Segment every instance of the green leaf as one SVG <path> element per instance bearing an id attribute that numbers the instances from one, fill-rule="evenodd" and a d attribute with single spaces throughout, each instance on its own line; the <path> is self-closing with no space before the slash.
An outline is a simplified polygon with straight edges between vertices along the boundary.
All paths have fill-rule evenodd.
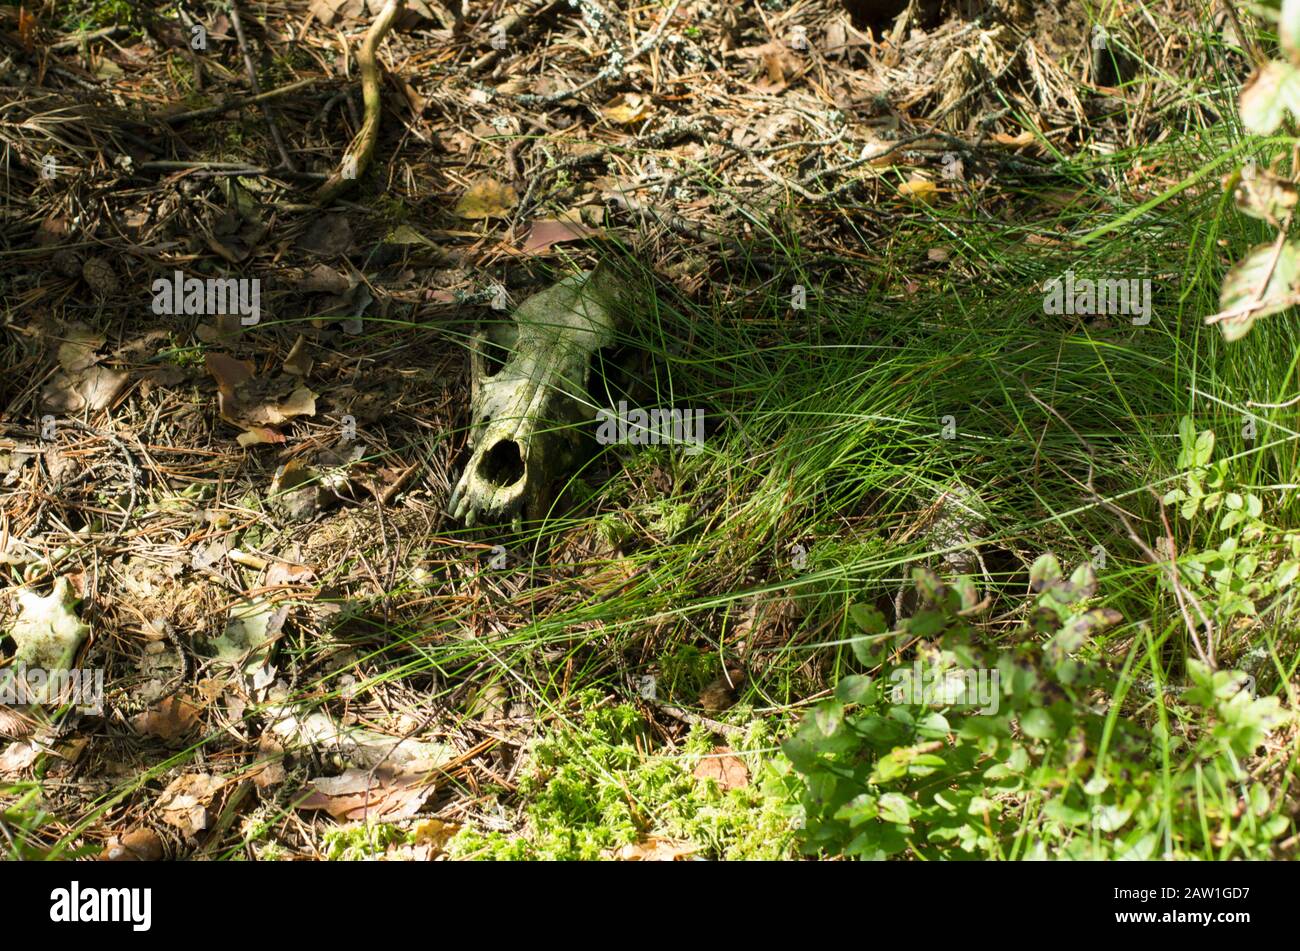
<path id="1" fill-rule="evenodd" d="M 938 576 L 933 570 L 923 567 L 913 568 L 913 576 L 918 592 L 922 595 L 924 600 L 932 604 L 942 604 L 947 591 L 946 587 Z"/>
<path id="2" fill-rule="evenodd" d="M 872 678 L 864 675 L 851 675 L 840 680 L 835 689 L 835 698 L 845 704 L 851 703 L 863 704 L 868 702 L 874 698 L 875 694 Z"/>
<path id="3" fill-rule="evenodd" d="M 1094 820 L 1098 828 L 1103 832 L 1112 833 L 1119 829 L 1128 822 L 1141 799 L 1141 794 L 1135 791 L 1128 794 L 1122 803 L 1102 806 L 1096 810 Z"/>
<path id="4" fill-rule="evenodd" d="M 1275 571 L 1273 581 L 1276 588 L 1280 590 L 1290 586 L 1300 574 L 1300 561 L 1292 560 L 1287 560 L 1278 565 Z"/>
<path id="5" fill-rule="evenodd" d="M 1234 341 L 1244 336 L 1256 319 L 1284 310 L 1291 306 L 1300 273 L 1300 258 L 1293 243 L 1287 242 L 1278 250 L 1270 243 L 1257 246 L 1244 258 L 1231 268 L 1224 280 L 1220 297 L 1220 313 L 1229 312 L 1236 315 L 1219 321 L 1219 325 L 1225 340 Z"/>
<path id="6" fill-rule="evenodd" d="M 1048 711 L 1042 708 L 1033 708 L 1020 717 L 1020 725 L 1022 730 L 1026 735 L 1036 739 L 1049 739 L 1055 736 L 1056 732 L 1055 725 Z"/>
<path id="7" fill-rule="evenodd" d="M 800 734 L 785 740 L 781 745 L 781 750 L 798 772 L 808 774 L 824 767 L 823 762 L 818 753 L 817 747 Z"/>
<path id="8" fill-rule="evenodd" d="M 885 821 L 905 825 L 909 823 L 911 818 L 911 802 L 904 796 L 898 793 L 886 793 L 880 797 L 879 802 L 880 817 Z"/>
<path id="9" fill-rule="evenodd" d="M 842 726 L 843 708 L 841 704 L 834 702 L 825 702 L 816 707 L 812 715 L 812 722 L 821 735 L 828 738 L 833 737 Z"/>
<path id="10" fill-rule="evenodd" d="M 1193 451 L 1196 440 L 1196 433 L 1194 421 L 1191 416 L 1184 416 L 1179 421 L 1180 452 L 1177 463 L 1179 470 L 1191 468 L 1193 461 Z"/>
<path id="11" fill-rule="evenodd" d="M 1243 170 L 1233 192 L 1234 201 L 1238 210 L 1252 217 L 1269 222 L 1275 226 L 1300 204 L 1300 192 L 1293 183 L 1264 169 L 1255 168 L 1249 172 Z"/>
<path id="12" fill-rule="evenodd" d="M 838 809 L 834 815 L 835 819 L 848 822 L 851 827 L 856 827 L 879 816 L 880 810 L 875 797 L 864 793 L 855 797 Z"/>
<path id="13" fill-rule="evenodd" d="M 867 635 L 850 639 L 850 646 L 857 661 L 865 666 L 874 666 L 881 661 L 881 643 L 889 628 L 882 613 L 874 607 L 864 604 L 853 604 L 848 611 L 848 615 L 853 624 Z"/>
<path id="14" fill-rule="evenodd" d="M 1208 429 L 1198 434 L 1194 447 L 1193 460 L 1195 466 L 1202 467 L 1208 464 L 1212 455 L 1215 441 L 1214 431 Z"/>
<path id="15" fill-rule="evenodd" d="M 883 614 L 873 606 L 859 603 L 850 606 L 848 613 L 850 619 L 864 633 L 870 635 L 877 635 L 885 633 L 889 628 Z"/>
<path id="16" fill-rule="evenodd" d="M 1123 617 L 1117 610 L 1110 608 L 1097 608 L 1085 612 L 1070 619 L 1055 636 L 1052 643 L 1055 649 L 1065 653 L 1070 653 L 1081 647 L 1088 637 L 1097 632 L 1122 621 Z"/>
<path id="17" fill-rule="evenodd" d="M 1070 596 L 1077 600 L 1085 600 L 1093 597 L 1096 592 L 1097 586 L 1095 573 L 1091 562 L 1085 561 L 1076 568 L 1070 577 Z"/>
<path id="18" fill-rule="evenodd" d="M 933 609 L 920 610 L 905 622 L 904 626 L 909 633 L 917 637 L 930 638 L 942 631 L 947 625 L 949 618 L 943 611 Z"/>
<path id="19" fill-rule="evenodd" d="M 1066 825 L 1082 825 L 1089 821 L 1089 812 L 1068 805 L 1061 799 L 1055 799 L 1045 805 L 1043 812 L 1048 818 Z"/>
<path id="20" fill-rule="evenodd" d="M 1035 560 L 1030 569 L 1030 590 L 1034 593 L 1040 593 L 1063 578 L 1062 571 L 1058 561 L 1052 553 L 1045 553 Z"/>

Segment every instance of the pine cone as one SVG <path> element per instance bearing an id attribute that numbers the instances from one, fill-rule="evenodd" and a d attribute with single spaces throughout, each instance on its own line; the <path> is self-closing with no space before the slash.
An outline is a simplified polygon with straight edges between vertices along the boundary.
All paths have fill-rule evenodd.
<path id="1" fill-rule="evenodd" d="M 84 262 L 81 272 L 81 276 L 88 286 L 99 296 L 109 296 L 117 293 L 121 287 L 110 263 L 102 257 L 90 257 Z"/>

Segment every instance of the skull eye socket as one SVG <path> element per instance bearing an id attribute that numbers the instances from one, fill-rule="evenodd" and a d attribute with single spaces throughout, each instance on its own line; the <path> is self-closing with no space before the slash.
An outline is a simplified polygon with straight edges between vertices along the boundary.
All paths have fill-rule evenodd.
<path id="1" fill-rule="evenodd" d="M 479 465 L 479 476 L 486 481 L 498 487 L 505 487 L 513 485 L 522 479 L 525 471 L 519 444 L 512 440 L 502 440 L 494 445 L 482 458 Z"/>

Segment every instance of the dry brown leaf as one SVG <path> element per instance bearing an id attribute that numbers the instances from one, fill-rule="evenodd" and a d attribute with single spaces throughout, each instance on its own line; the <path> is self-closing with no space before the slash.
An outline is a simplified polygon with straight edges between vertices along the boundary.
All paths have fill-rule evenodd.
<path id="1" fill-rule="evenodd" d="M 653 111 L 652 103 L 649 97 L 636 93 L 624 93 L 601 109 L 601 114 L 608 120 L 617 124 L 630 125 L 646 119 Z"/>
<path id="2" fill-rule="evenodd" d="M 205 366 L 218 384 L 218 408 L 222 418 L 246 430 L 238 439 L 241 446 L 267 442 L 284 442 L 284 437 L 269 427 L 281 424 L 297 416 L 316 414 L 315 393 L 298 383 L 287 396 L 277 396 L 277 383 L 256 378 L 251 364 L 220 353 L 210 353 L 205 356 Z M 282 384 L 278 389 L 283 392 Z"/>
<path id="3" fill-rule="evenodd" d="M 299 334 L 289 353 L 286 357 L 283 366 L 285 372 L 298 377 L 306 377 L 311 371 L 313 364 L 313 360 L 310 354 L 308 346 L 303 335 Z"/>
<path id="4" fill-rule="evenodd" d="M 129 377 L 126 373 L 99 366 L 88 368 L 82 375 L 77 390 L 85 400 L 85 407 L 93 412 L 108 408 L 114 401 L 128 382 Z"/>
<path id="5" fill-rule="evenodd" d="M 518 196 L 513 188 L 490 178 L 483 178 L 471 186 L 461 197 L 454 209 L 454 213 L 459 217 L 472 220 L 507 217 L 518 201 Z"/>
<path id="6" fill-rule="evenodd" d="M 446 851 L 447 847 L 451 840 L 460 830 L 461 826 L 438 818 L 430 818 L 417 822 L 413 828 L 415 845 L 426 847 L 432 855 L 440 854 Z"/>
<path id="7" fill-rule="evenodd" d="M 313 0 L 309 12 L 318 19 L 323 26 L 330 27 L 338 18 L 357 19 L 365 15 L 366 7 L 365 0 Z"/>
<path id="8" fill-rule="evenodd" d="M 419 773 L 399 771 L 387 766 L 381 766 L 374 770 L 348 769 L 339 777 L 318 778 L 311 781 L 309 794 L 297 801 L 297 808 L 307 810 L 324 810 L 337 820 L 393 821 L 412 818 L 435 788 Z"/>
<path id="9" fill-rule="evenodd" d="M 298 248 L 309 253 L 325 257 L 336 257 L 349 251 L 353 244 L 353 235 L 349 220 L 341 214 L 333 214 L 317 217 L 298 241 Z"/>
<path id="10" fill-rule="evenodd" d="M 100 856 L 100 861 L 158 861 L 164 857 L 164 846 L 160 837 L 149 828 L 138 828 L 119 837 L 111 837 Z"/>
<path id="11" fill-rule="evenodd" d="M 352 286 L 352 282 L 347 275 L 341 273 L 322 263 L 318 263 L 292 282 L 294 289 L 306 293 L 320 293 L 341 294 L 346 292 Z"/>
<path id="12" fill-rule="evenodd" d="M 522 249 L 525 254 L 539 254 L 544 253 L 556 244 L 583 239 L 600 233 L 579 223 L 555 220 L 540 220 L 532 222 Z"/>
<path id="13" fill-rule="evenodd" d="M 284 752 L 282 745 L 271 734 L 263 734 L 258 743 L 259 760 L 248 774 L 259 789 L 274 787 L 285 780 L 287 774 L 282 761 Z"/>
<path id="14" fill-rule="evenodd" d="M 73 374 L 60 372 L 54 375 L 41 392 L 42 408 L 59 413 L 75 413 L 83 410 L 100 411 L 111 405 L 129 381 L 129 374 L 100 366 L 93 366 Z"/>
<path id="15" fill-rule="evenodd" d="M 313 569 L 307 566 L 292 564 L 280 561 L 275 561 L 268 567 L 265 579 L 265 587 L 275 587 L 301 585 L 306 584 L 315 577 Z"/>
<path id="16" fill-rule="evenodd" d="M 48 247 L 57 245 L 68 233 L 68 220 L 66 216 L 52 215 L 42 221 L 36 232 L 34 239 L 37 247 Z M 76 273 L 80 274 L 80 265 L 78 265 Z"/>
<path id="17" fill-rule="evenodd" d="M 195 731 L 199 727 L 201 710 L 191 701 L 181 695 L 172 695 L 163 699 L 157 707 L 145 711 L 132 718 L 132 726 L 141 734 L 157 737 L 169 742 L 182 739 Z"/>
<path id="18" fill-rule="evenodd" d="M 77 373 L 86 370 L 99 361 L 95 352 L 105 344 L 106 338 L 80 323 L 68 325 L 57 351 L 57 360 L 64 370 L 70 373 Z"/>
<path id="19" fill-rule="evenodd" d="M 282 444 L 287 441 L 284 435 L 274 430 L 264 427 L 251 427 L 236 437 L 238 445 L 244 448 L 255 445 L 270 444 Z"/>
<path id="20" fill-rule="evenodd" d="M 718 676 L 701 690 L 697 700 L 698 705 L 707 712 L 714 713 L 723 711 L 733 705 L 737 699 L 737 692 L 743 684 L 746 676 L 744 668 L 736 662 L 728 662 L 724 674 Z"/>
<path id="21" fill-rule="evenodd" d="M 213 800 L 224 784 L 223 780 L 208 774 L 199 773 L 182 775 L 172 782 L 159 797 L 156 804 L 163 820 L 188 836 L 192 836 L 210 826 L 213 820 L 212 810 Z"/>
<path id="22" fill-rule="evenodd" d="M 715 781 L 724 791 L 746 786 L 749 782 L 749 774 L 745 763 L 726 746 L 715 746 L 712 755 L 701 759 L 693 774 L 696 778 Z"/>
<path id="23" fill-rule="evenodd" d="M 40 747 L 32 742 L 16 741 L 7 746 L 2 754 L 0 752 L 0 772 L 8 774 L 16 774 L 30 767 L 36 760 L 42 751 Z"/>

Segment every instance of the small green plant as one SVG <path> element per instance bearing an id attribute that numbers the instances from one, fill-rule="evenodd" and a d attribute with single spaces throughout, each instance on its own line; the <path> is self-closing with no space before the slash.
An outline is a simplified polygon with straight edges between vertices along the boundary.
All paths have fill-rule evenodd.
<path id="1" fill-rule="evenodd" d="M 411 835 L 394 824 L 357 822 L 328 829 L 324 834 L 323 839 L 325 857 L 332 861 L 352 861 L 382 856 L 389 846 L 411 841 Z"/>
<path id="2" fill-rule="evenodd" d="M 1300 575 L 1300 535 L 1269 524 L 1264 517 L 1264 501 L 1256 493 L 1230 484 L 1226 459 L 1211 463 L 1215 440 L 1213 430 L 1196 431 L 1191 417 L 1184 417 L 1180 425 L 1181 450 L 1177 466 L 1187 472 L 1185 488 L 1177 488 L 1164 495 L 1164 504 L 1180 503 L 1180 517 L 1190 522 L 1200 515 L 1209 518 L 1223 536 L 1210 546 L 1179 558 L 1180 576 L 1188 580 L 1221 625 L 1239 616 L 1257 616 L 1259 606 L 1290 588 Z"/>
<path id="3" fill-rule="evenodd" d="M 892 632 L 874 609 L 860 607 L 850 613 L 860 631 L 850 643 L 860 663 L 881 667 L 883 679 L 859 673 L 840 680 L 833 699 L 820 703 L 782 747 L 802 781 L 804 851 L 876 859 L 905 854 L 927 858 L 1143 858 L 1189 854 L 1216 848 L 1258 857 L 1291 823 L 1243 767 L 1263 737 L 1287 718 L 1277 698 L 1252 698 L 1241 676 L 1190 665 L 1193 687 L 1181 699 L 1163 697 L 1127 711 L 1124 704 L 1133 679 L 1119 676 L 1089 650 L 1094 636 L 1122 620 L 1115 610 L 1092 605 L 1097 588 L 1091 565 L 1082 565 L 1067 580 L 1053 555 L 1044 555 L 1030 568 L 1032 602 L 1011 648 L 981 647 L 973 584 L 965 580 L 947 586 L 925 568 L 914 573 L 921 600 L 919 610 Z M 879 646 L 916 646 L 911 665 L 881 658 Z M 930 670 L 928 689 L 917 691 L 916 674 L 923 662 Z M 1180 754 L 1182 759 L 1167 773 L 1159 765 Z"/>
<path id="4" fill-rule="evenodd" d="M 759 753 L 742 754 L 753 779 L 749 785 L 724 790 L 711 780 L 698 779 L 692 771 L 713 749 L 711 735 L 695 727 L 680 750 L 655 753 L 646 722 L 630 704 L 608 705 L 592 690 L 579 697 L 579 709 L 573 725 L 555 728 L 532 747 L 519 789 L 526 819 L 518 835 L 466 826 L 452 842 L 451 853 L 461 858 L 570 860 L 608 858 L 622 847 L 658 840 L 671 841 L 693 856 L 721 858 L 781 858 L 792 852 L 793 840 L 789 809 L 795 784 L 783 764 L 763 761 Z M 758 723 L 746 741 L 750 748 L 768 747 L 771 738 Z"/>

